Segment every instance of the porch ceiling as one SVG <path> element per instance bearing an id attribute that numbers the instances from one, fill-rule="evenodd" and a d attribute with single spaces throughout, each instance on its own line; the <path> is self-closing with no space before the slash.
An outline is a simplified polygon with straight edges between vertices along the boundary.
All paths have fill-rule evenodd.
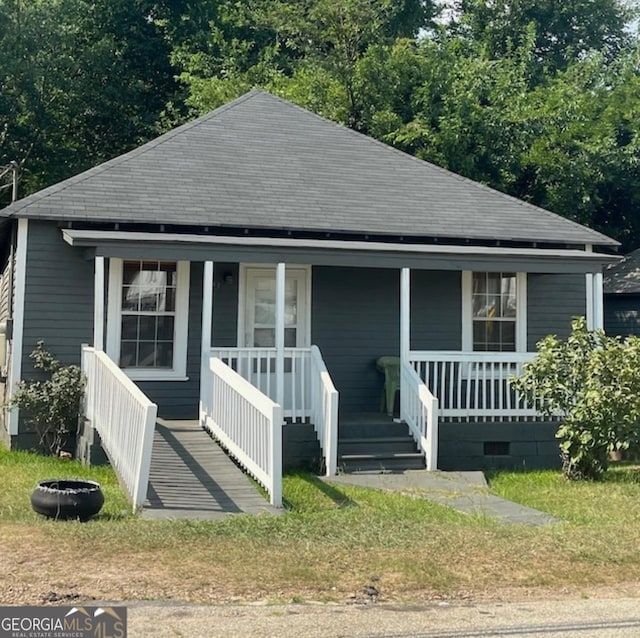
<path id="1" fill-rule="evenodd" d="M 145 258 L 152 259 L 262 263 L 275 263 L 280 262 L 319 265 L 440 270 L 467 270 L 541 272 L 539 273 L 599 272 L 603 266 L 620 260 L 617 256 L 579 250 L 412 244 L 356 241 L 255 237 L 238 237 L 120 231 L 62 229 L 64 240 L 71 245 L 91 249 L 91 255 L 137 259 Z"/>

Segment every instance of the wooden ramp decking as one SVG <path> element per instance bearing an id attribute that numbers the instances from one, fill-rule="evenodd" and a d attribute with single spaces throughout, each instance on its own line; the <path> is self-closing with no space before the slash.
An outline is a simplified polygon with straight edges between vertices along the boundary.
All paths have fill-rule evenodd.
<path id="1" fill-rule="evenodd" d="M 171 421 L 159 419 L 155 430 L 147 498 L 141 517 L 147 519 L 218 519 L 230 514 L 246 513 L 250 514 L 267 513 L 277 514 L 282 511 L 270 505 L 246 476 L 225 453 L 200 427 L 198 421 Z"/>

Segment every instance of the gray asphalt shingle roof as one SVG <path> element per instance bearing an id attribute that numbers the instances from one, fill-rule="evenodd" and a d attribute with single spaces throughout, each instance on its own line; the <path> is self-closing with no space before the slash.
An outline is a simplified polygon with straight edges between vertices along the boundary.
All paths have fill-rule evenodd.
<path id="1" fill-rule="evenodd" d="M 630 294 L 635 294 L 640 293 L 640 248 L 627 255 L 622 259 L 616 263 L 609 266 L 603 271 L 603 289 L 606 294 L 613 294 L 617 293 Z"/>
<path id="2" fill-rule="evenodd" d="M 121 156 L 25 198 L 0 211 L 0 215 L 70 221 L 129 222 L 264 228 L 392 235 L 616 245 L 614 241 L 597 232 L 415 158 L 262 91 L 251 91 L 233 102 Z"/>

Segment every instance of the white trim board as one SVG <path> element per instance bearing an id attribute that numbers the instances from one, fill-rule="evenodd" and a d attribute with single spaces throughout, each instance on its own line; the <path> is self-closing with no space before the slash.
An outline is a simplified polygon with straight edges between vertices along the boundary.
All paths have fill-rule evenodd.
<path id="1" fill-rule="evenodd" d="M 14 284 L 15 288 L 14 295 L 12 344 L 10 377 L 9 382 L 9 394 L 13 395 L 14 390 L 21 378 L 22 372 L 23 339 L 26 284 L 26 275 L 28 232 L 28 219 L 19 219 L 17 229 L 16 259 Z M 19 409 L 15 407 L 9 411 L 9 435 L 18 435 L 19 419 Z"/>

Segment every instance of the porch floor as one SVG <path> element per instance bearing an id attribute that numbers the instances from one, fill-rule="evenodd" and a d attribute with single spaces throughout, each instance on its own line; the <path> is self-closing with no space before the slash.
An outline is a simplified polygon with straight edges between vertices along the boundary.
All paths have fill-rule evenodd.
<path id="1" fill-rule="evenodd" d="M 230 514 L 246 513 L 251 514 L 266 513 L 277 514 L 282 511 L 270 505 L 246 476 L 225 453 L 201 428 L 198 421 L 171 421 L 159 419 L 155 429 L 147 497 L 141 517 L 147 519 L 194 519 L 215 520 Z"/>

